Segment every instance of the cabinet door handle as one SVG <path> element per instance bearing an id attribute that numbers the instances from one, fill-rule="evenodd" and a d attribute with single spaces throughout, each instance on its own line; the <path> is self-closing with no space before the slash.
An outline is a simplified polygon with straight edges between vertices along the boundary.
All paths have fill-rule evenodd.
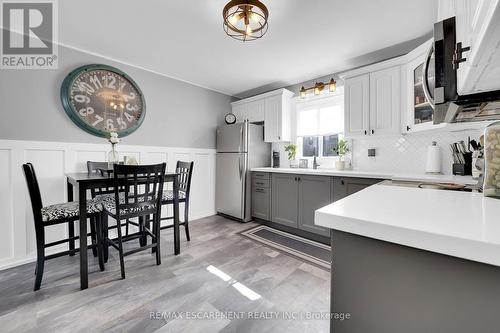
<path id="1" fill-rule="evenodd" d="M 282 137 L 278 136 L 278 140 L 282 139 L 280 138 Z"/>
<path id="2" fill-rule="evenodd" d="M 367 130 L 364 130 L 364 134 L 367 135 Z"/>
<path id="3" fill-rule="evenodd" d="M 344 180 L 341 180 L 341 185 L 345 185 L 345 184 Z"/>
<path id="4" fill-rule="evenodd" d="M 371 133 L 372 134 L 374 134 L 374 130 L 372 128 Z"/>
<path id="5" fill-rule="evenodd" d="M 406 131 L 410 131 L 411 127 L 407 125 L 406 129 L 408 130 Z"/>

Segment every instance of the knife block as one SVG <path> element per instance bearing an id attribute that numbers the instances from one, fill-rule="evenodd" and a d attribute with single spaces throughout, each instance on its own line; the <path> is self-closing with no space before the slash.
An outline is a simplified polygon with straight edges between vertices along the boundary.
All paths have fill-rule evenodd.
<path id="1" fill-rule="evenodd" d="M 453 163 L 452 167 L 452 171 L 453 175 L 458 175 L 467 176 L 472 175 L 472 154 L 473 153 L 469 152 L 463 154 L 464 160 L 465 160 L 465 164 L 463 164 Z"/>

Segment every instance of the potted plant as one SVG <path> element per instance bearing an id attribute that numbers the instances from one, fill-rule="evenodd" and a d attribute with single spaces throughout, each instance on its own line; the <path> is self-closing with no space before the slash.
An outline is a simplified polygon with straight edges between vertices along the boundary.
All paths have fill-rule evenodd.
<path id="1" fill-rule="evenodd" d="M 290 162 L 290 167 L 293 168 L 297 168 L 298 166 L 298 164 L 295 158 L 296 157 L 297 147 L 295 144 L 289 144 L 284 147 L 286 152 L 288 153 L 288 159 Z"/>
<path id="2" fill-rule="evenodd" d="M 343 170 L 345 169 L 345 165 L 344 156 L 349 152 L 349 148 L 346 140 L 342 139 L 338 141 L 336 149 L 334 146 L 333 150 L 334 152 L 336 151 L 340 159 L 335 162 L 335 168 L 338 170 Z"/>

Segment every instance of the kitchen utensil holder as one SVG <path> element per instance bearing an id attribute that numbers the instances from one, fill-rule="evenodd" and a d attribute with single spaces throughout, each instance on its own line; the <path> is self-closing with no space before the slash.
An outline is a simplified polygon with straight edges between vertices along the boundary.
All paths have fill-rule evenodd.
<path id="1" fill-rule="evenodd" d="M 460 175 L 465 176 L 472 175 L 472 153 L 470 152 L 469 152 L 461 154 L 464 156 L 465 164 L 453 163 L 452 167 L 452 171 L 453 175 Z"/>

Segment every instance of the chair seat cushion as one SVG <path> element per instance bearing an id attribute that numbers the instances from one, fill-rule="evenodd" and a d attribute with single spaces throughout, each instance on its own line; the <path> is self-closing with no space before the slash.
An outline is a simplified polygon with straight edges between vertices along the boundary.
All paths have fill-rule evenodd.
<path id="1" fill-rule="evenodd" d="M 114 194 L 104 194 L 106 195 L 96 196 L 96 200 L 99 196 L 99 202 L 102 206 L 105 211 L 114 217 L 116 215 L 116 211 L 115 196 Z M 120 215 L 124 216 L 129 214 L 136 213 L 143 211 L 147 211 L 148 210 L 153 209 L 157 206 L 154 204 L 149 204 L 145 205 L 133 207 L 122 208 L 120 211 Z M 120 204 L 125 204 L 125 194 L 121 192 L 119 196 L 120 200 Z M 144 202 L 144 198 L 139 198 L 137 202 Z M 129 198 L 131 204 L 133 203 L 132 198 Z"/>
<path id="2" fill-rule="evenodd" d="M 42 221 L 49 222 L 54 220 L 74 218 L 79 216 L 79 203 L 80 202 L 76 201 L 71 202 L 56 204 L 44 207 L 41 210 L 42 217 Z M 103 208 L 102 205 L 97 203 L 93 201 L 87 201 L 87 214 L 93 214 L 101 212 Z"/>
<path id="3" fill-rule="evenodd" d="M 174 197 L 174 195 L 173 190 L 164 190 L 163 192 L 162 201 L 173 201 Z M 186 193 L 183 191 L 179 191 L 179 199 L 181 200 L 186 198 Z"/>

